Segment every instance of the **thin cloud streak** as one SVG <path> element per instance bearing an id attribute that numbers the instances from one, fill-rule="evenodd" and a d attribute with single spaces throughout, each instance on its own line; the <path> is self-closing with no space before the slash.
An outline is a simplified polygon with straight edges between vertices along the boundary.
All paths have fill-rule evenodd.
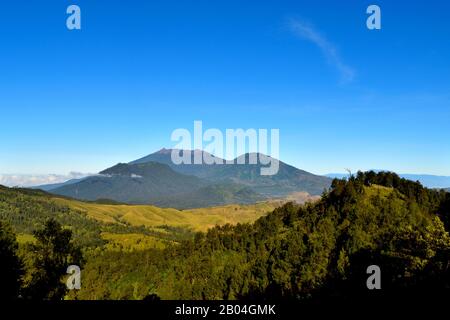
<path id="1" fill-rule="evenodd" d="M 78 179 L 86 177 L 92 175 L 90 174 L 75 172 L 71 172 L 67 175 L 49 174 L 34 175 L 30 174 L 0 174 L 0 185 L 11 187 L 30 187 L 42 185 L 60 183 L 65 182 L 72 179 Z"/>
<path id="2" fill-rule="evenodd" d="M 302 38 L 311 42 L 321 49 L 328 62 L 336 68 L 339 72 L 341 76 L 341 80 L 344 82 L 350 82 L 354 79 L 355 75 L 354 69 L 344 63 L 341 58 L 334 44 L 330 42 L 322 35 L 315 29 L 311 26 L 297 20 L 290 20 L 290 26 L 291 30 L 298 36 Z"/>

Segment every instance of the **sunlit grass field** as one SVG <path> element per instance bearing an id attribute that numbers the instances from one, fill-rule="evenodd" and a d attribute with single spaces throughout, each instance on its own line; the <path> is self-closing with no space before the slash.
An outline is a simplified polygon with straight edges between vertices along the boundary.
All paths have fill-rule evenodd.
<path id="1" fill-rule="evenodd" d="M 165 225 L 167 226 L 188 228 L 194 231 L 204 231 L 217 225 L 244 223 L 250 223 L 265 215 L 281 204 L 278 202 L 265 202 L 249 205 L 230 205 L 206 208 L 184 210 L 180 210 L 169 208 L 161 208 L 149 205 L 111 205 L 88 203 L 79 201 L 55 198 L 54 201 L 85 213 L 87 216 L 105 223 L 127 223 L 133 226 L 142 226 L 154 228 Z"/>

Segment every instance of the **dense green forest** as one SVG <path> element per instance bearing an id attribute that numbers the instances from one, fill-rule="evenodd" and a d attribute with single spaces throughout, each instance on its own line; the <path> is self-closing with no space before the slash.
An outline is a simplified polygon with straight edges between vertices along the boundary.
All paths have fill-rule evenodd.
<path id="1" fill-rule="evenodd" d="M 366 287 L 366 268 L 373 264 L 379 265 L 383 274 L 383 290 L 387 291 L 433 289 L 448 289 L 450 285 L 450 239 L 449 235 L 450 197 L 448 193 L 425 189 L 418 183 L 400 179 L 396 174 L 367 172 L 345 180 L 334 180 L 331 189 L 325 193 L 319 202 L 302 206 L 287 204 L 252 224 L 228 225 L 211 229 L 206 233 L 197 233 L 195 238 L 164 250 L 154 250 L 131 252 L 103 252 L 90 258 L 85 267 L 83 289 L 70 297 L 81 299 L 140 299 L 154 293 L 164 299 L 237 299 L 260 298 L 318 299 L 322 297 L 359 295 L 368 291 Z"/>
<path id="2" fill-rule="evenodd" d="M 64 292 L 66 299 L 141 299 L 158 296 L 163 299 L 244 299 L 279 298 L 309 301 L 337 297 L 349 297 L 369 294 L 366 285 L 368 265 L 379 265 L 382 273 L 382 292 L 387 293 L 450 290 L 450 193 L 427 189 L 418 183 L 402 179 L 393 173 L 360 172 L 346 180 L 335 180 L 319 201 L 300 206 L 292 203 L 285 204 L 253 223 L 220 226 L 176 241 L 162 249 L 126 250 L 109 250 L 91 241 L 92 250 L 83 250 L 83 257 L 65 252 L 65 257 L 77 256 L 82 268 L 82 289 Z M 9 270 L 18 280 L 12 294 L 33 292 L 33 273 L 27 269 L 35 270 L 40 265 L 36 255 L 45 245 L 45 239 L 38 237 L 33 250 L 25 248 L 18 249 L 12 231 L 6 226 L 0 229 L 1 254 L 10 257 Z M 0 204 L 13 211 L 26 206 L 21 199 L 9 200 L 2 197 Z M 75 251 L 79 229 L 96 221 L 84 221 L 72 229 L 74 240 L 69 251 Z M 50 207 L 35 208 L 31 207 L 45 218 Z M 52 298 L 52 295 L 39 293 L 29 297 Z M 11 222 L 13 214 L 6 216 L 3 212 L 2 219 Z M 105 228 L 109 226 L 97 225 L 92 227 L 94 237 L 96 228 Z M 50 229 L 47 221 L 43 229 Z M 63 273 L 53 272 L 63 278 Z M 52 291 L 56 281 L 52 280 Z M 78 222 L 74 219 L 67 224 Z"/>

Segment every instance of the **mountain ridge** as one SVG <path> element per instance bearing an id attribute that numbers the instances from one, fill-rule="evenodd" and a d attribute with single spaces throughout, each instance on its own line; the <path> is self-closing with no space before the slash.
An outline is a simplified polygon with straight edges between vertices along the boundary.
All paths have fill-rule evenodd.
<path id="1" fill-rule="evenodd" d="M 188 174 L 209 180 L 216 181 L 229 181 L 246 185 L 258 192 L 270 196 L 283 196 L 291 192 L 305 191 L 313 195 L 319 195 L 331 185 L 331 178 L 316 175 L 287 164 L 283 162 L 260 153 L 247 153 L 231 160 L 225 160 L 214 156 L 204 151 L 196 150 L 162 149 L 154 153 L 139 159 L 130 163 L 144 163 L 147 161 L 154 161 L 167 164 L 174 170 L 184 174 Z M 202 153 L 202 159 L 205 155 L 226 162 L 222 165 L 216 164 L 174 164 L 171 159 L 171 154 L 173 150 L 186 152 L 191 152 L 191 159 L 193 159 L 195 153 Z M 279 170 L 274 176 L 262 176 L 260 173 L 262 165 L 260 160 L 261 156 L 278 161 L 279 163 Z M 257 159 L 257 164 L 249 164 L 249 159 L 251 155 L 256 155 Z M 239 164 L 240 160 L 246 164 Z M 274 191 L 278 188 L 278 192 Z"/>
<path id="2" fill-rule="evenodd" d="M 107 169 L 100 171 L 98 175 L 85 178 L 81 181 L 64 185 L 48 191 L 77 199 L 93 201 L 100 199 L 106 199 L 131 204 L 150 204 L 163 207 L 172 207 L 180 209 L 224 205 L 233 203 L 242 204 L 248 204 L 266 200 L 283 198 L 298 192 L 306 192 L 314 196 L 322 194 L 331 184 L 331 178 L 317 176 L 261 154 L 245 154 L 222 164 L 173 164 L 171 157 L 173 149 L 162 149 L 156 152 L 139 159 L 126 163 L 119 163 Z M 275 175 L 269 176 L 261 176 L 261 170 L 267 161 L 262 163 L 261 159 L 273 161 L 278 161 L 279 169 Z M 191 161 L 200 154 L 201 158 L 208 156 L 220 162 L 226 161 L 201 150 L 188 151 L 191 155 Z M 251 164 L 249 160 L 253 156 L 257 157 L 255 163 Z"/>

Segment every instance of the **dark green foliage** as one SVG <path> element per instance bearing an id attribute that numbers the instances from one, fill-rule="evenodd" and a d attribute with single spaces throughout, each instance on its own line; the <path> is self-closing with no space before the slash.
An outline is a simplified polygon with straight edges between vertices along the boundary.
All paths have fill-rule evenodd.
<path id="1" fill-rule="evenodd" d="M 63 229 L 61 225 L 51 218 L 45 224 L 44 228 L 33 232 L 37 243 L 28 244 L 28 250 L 30 254 L 31 263 L 30 263 L 26 282 L 23 291 L 23 295 L 26 299 L 41 300 L 59 300 L 63 299 L 66 293 L 66 285 L 61 280 L 66 273 L 67 267 L 71 265 L 76 265 L 81 266 L 82 260 L 81 250 L 72 243 L 72 231 Z"/>
<path id="2" fill-rule="evenodd" d="M 446 192 L 446 193 L 441 195 L 441 196 L 443 199 L 441 202 L 440 208 L 439 210 L 440 216 L 443 221 L 445 225 L 447 230 L 450 230 L 450 192 Z"/>
<path id="3" fill-rule="evenodd" d="M 21 277 L 23 273 L 22 267 L 22 263 L 17 254 L 18 246 L 13 232 L 9 225 L 1 221 L 0 222 L 0 294 L 0 301 L 13 300 L 18 298 L 21 284 Z"/>

